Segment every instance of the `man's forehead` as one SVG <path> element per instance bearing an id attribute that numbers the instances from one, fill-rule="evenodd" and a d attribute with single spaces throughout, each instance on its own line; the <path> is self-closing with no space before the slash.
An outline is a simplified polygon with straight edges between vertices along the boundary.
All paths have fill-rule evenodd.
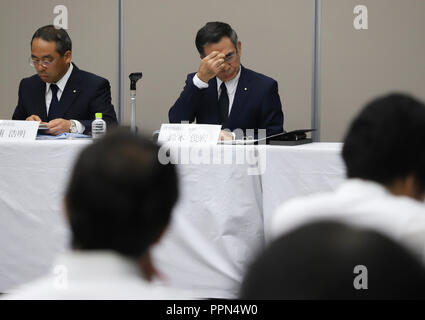
<path id="1" fill-rule="evenodd" d="M 211 43 L 204 46 L 204 51 L 206 52 L 219 51 L 224 53 L 228 53 L 230 51 L 235 49 L 235 47 L 231 41 L 230 38 L 226 37 L 224 37 L 217 43 Z"/>
<path id="2" fill-rule="evenodd" d="M 38 54 L 49 55 L 56 53 L 56 43 L 53 41 L 45 41 L 41 39 L 37 38 L 36 37 L 33 41 L 31 48 L 32 53 L 37 52 Z"/>

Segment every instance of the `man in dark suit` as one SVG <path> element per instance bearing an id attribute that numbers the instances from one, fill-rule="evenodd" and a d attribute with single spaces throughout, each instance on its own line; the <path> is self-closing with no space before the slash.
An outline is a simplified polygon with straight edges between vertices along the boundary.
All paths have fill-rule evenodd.
<path id="1" fill-rule="evenodd" d="M 18 104 L 12 117 L 13 120 L 39 121 L 46 124 L 48 134 L 57 135 L 65 132 L 89 134 L 91 130 L 91 123 L 94 119 L 96 113 L 101 113 L 107 125 L 117 125 L 117 120 L 115 111 L 111 101 L 110 85 L 107 80 L 91 73 L 80 70 L 75 64 L 71 63 L 72 57 L 72 42 L 67 32 L 63 29 L 56 29 L 52 24 L 38 29 L 33 36 L 31 42 L 31 53 L 30 64 L 37 70 L 37 75 L 22 80 L 19 87 L 19 97 Z"/>
<path id="2" fill-rule="evenodd" d="M 238 39 L 236 32 L 228 24 L 220 22 L 210 22 L 198 31 L 195 43 L 202 60 L 198 72 L 189 74 L 183 91 L 169 112 L 169 122 L 174 123 L 185 121 L 207 124 L 221 124 L 223 129 L 233 130 L 241 128 L 244 134 L 248 134 L 247 129 L 266 129 L 267 136 L 283 132 L 283 112 L 276 81 L 264 75 L 245 68 L 240 64 L 241 50 L 241 43 Z M 221 139 L 233 139 L 235 135 L 222 130 Z"/>

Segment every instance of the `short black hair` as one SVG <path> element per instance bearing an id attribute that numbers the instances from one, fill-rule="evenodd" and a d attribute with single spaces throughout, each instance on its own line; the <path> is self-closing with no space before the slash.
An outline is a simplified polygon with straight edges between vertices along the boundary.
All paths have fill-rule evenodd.
<path id="1" fill-rule="evenodd" d="M 112 133 L 83 150 L 76 162 L 66 193 L 66 200 L 70 225 L 72 232 L 72 248 L 83 250 L 111 250 L 128 257 L 139 258 L 145 254 L 150 246 L 158 239 L 169 223 L 172 209 L 177 200 L 178 194 L 177 176 L 175 167 L 172 163 L 164 165 L 159 162 L 158 157 L 159 147 L 150 141 L 131 133 L 127 130 L 118 128 Z"/>
<path id="2" fill-rule="evenodd" d="M 421 191 L 425 191 L 425 107 L 424 103 L 409 95 L 400 93 L 393 93 L 377 98 L 369 103 L 352 122 L 345 138 L 342 154 L 347 168 L 347 177 L 352 178 L 359 178 L 374 181 L 388 186 L 400 178 L 405 178 L 411 174 L 415 176 L 417 184 Z"/>
<path id="3" fill-rule="evenodd" d="M 221 22 L 209 22 L 198 31 L 196 36 L 195 43 L 197 49 L 201 56 L 205 56 L 204 49 L 205 45 L 217 43 L 224 37 L 229 37 L 234 46 L 237 51 L 238 49 L 237 45 L 238 41 L 238 37 L 236 33 L 229 24 Z"/>
<path id="4" fill-rule="evenodd" d="M 278 238 L 263 252 L 259 256 L 249 268 L 243 282 L 240 295 L 241 299 L 268 299 L 273 300 L 286 299 L 425 299 L 425 271 L 422 262 L 407 249 L 393 240 L 384 235 L 372 230 L 357 228 L 336 222 L 328 221 L 317 221 L 300 227 Z M 365 271 L 361 266 L 366 267 L 367 277 L 367 289 L 360 289 L 354 287 L 354 279 L 360 275 L 366 276 Z M 362 271 L 355 271 L 356 266 L 360 266 Z M 359 281 L 363 286 L 366 282 Z"/>
<path id="5" fill-rule="evenodd" d="M 56 50 L 62 57 L 68 51 L 72 51 L 72 42 L 66 30 L 62 28 L 57 28 L 52 25 L 45 25 L 47 26 L 40 27 L 34 34 L 31 40 L 31 48 L 34 38 L 40 38 L 45 41 L 52 42 L 53 40 L 56 44 Z"/>

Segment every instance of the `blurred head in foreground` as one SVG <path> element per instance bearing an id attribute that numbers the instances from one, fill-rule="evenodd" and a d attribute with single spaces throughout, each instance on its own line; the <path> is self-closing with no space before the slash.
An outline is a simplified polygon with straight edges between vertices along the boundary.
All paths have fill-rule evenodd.
<path id="1" fill-rule="evenodd" d="M 425 104 L 410 95 L 393 93 L 376 99 L 369 103 L 352 122 L 346 135 L 342 154 L 346 165 L 348 178 L 357 178 L 373 181 L 385 186 L 389 191 L 396 195 L 404 195 L 421 201 L 425 199 Z"/>
<path id="2" fill-rule="evenodd" d="M 256 260 L 250 267 L 242 285 L 241 294 L 241 299 L 400 299 L 425 298 L 425 273 L 423 265 L 403 247 L 380 233 L 371 230 L 354 228 L 340 223 L 323 221 L 305 225 L 275 240 Z"/>
<path id="3" fill-rule="evenodd" d="M 158 162 L 158 147 L 151 142 L 133 134 L 126 130 L 120 129 L 95 142 L 81 153 L 75 165 L 69 185 L 66 192 L 66 206 L 72 233 L 72 245 L 74 249 L 87 251 L 92 250 L 109 250 L 139 262 L 146 277 L 150 279 L 153 274 L 153 268 L 150 261 L 149 250 L 154 243 L 158 241 L 169 223 L 172 209 L 177 199 L 178 194 L 177 177 L 175 168 L 173 164 L 163 165 Z"/>

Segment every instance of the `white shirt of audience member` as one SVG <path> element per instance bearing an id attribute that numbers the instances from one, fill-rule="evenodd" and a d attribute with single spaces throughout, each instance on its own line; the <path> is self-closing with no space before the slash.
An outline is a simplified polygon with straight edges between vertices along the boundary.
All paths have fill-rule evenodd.
<path id="1" fill-rule="evenodd" d="M 333 192 L 322 193 L 293 199 L 280 206 L 273 217 L 271 227 L 273 239 L 306 223 L 319 220 L 330 219 L 339 221 L 353 225 L 374 229 L 385 234 L 408 247 L 425 262 L 425 204 L 406 196 L 396 196 L 391 193 L 383 186 L 375 182 L 356 179 L 349 179 Z"/>
<path id="2" fill-rule="evenodd" d="M 52 274 L 10 291 L 1 298 L 11 300 L 22 300 L 35 299 L 39 300 L 52 299 L 56 300 L 91 299 L 102 300 L 106 299 L 117 300 L 173 300 L 192 299 L 193 295 L 189 292 L 167 287 L 161 284 L 145 280 L 135 262 L 110 251 L 72 251 L 59 258 L 52 270 Z"/>

